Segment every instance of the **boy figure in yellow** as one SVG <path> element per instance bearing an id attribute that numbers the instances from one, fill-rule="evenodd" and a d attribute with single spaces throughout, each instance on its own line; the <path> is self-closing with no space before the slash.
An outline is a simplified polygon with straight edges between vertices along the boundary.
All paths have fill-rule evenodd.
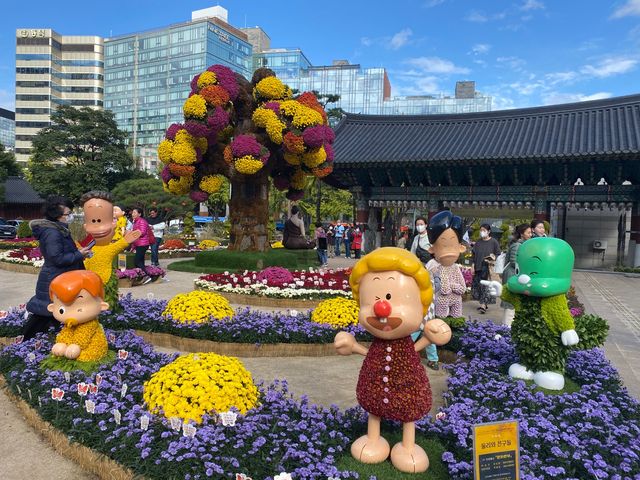
<path id="1" fill-rule="evenodd" d="M 116 227 L 116 220 L 114 216 L 114 209 L 112 196 L 109 192 L 99 191 L 91 191 L 80 197 L 80 203 L 83 207 L 84 213 L 84 228 L 87 233 L 92 236 L 96 243 L 92 250 L 93 256 L 85 259 L 84 264 L 86 269 L 93 271 L 99 275 L 105 287 L 106 293 L 105 299 L 112 309 L 118 309 L 118 298 L 117 277 L 113 274 L 114 270 L 113 262 L 116 257 L 142 234 L 138 231 L 128 231 L 116 242 L 111 243 Z"/>
<path id="2" fill-rule="evenodd" d="M 56 342 L 53 346 L 51 352 L 55 356 L 63 356 L 70 359 L 83 362 L 99 360 L 107 354 L 108 346 L 104 331 L 97 319 L 100 312 L 108 309 L 109 305 L 103 300 L 104 292 L 102 282 L 96 273 L 86 270 L 75 270 L 58 275 L 50 284 L 50 297 L 52 301 L 47 308 L 57 320 L 63 324 L 62 329 L 56 337 Z"/>

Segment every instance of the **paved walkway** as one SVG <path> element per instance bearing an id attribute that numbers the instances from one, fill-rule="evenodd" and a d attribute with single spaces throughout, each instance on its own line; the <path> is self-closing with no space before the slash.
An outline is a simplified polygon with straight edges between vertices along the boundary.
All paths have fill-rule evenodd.
<path id="1" fill-rule="evenodd" d="M 611 328 L 606 347 L 607 355 L 618 369 L 625 383 L 633 395 L 640 399 L 640 278 L 601 273 L 575 272 L 574 277 L 577 293 L 589 313 L 595 313 L 607 319 Z M 348 357 L 247 358 L 242 360 L 255 377 L 269 382 L 275 378 L 287 378 L 292 392 L 297 395 L 306 393 L 312 402 L 327 405 L 335 403 L 344 408 L 355 404 L 355 384 L 362 356 Z M 35 480 L 87 480 L 96 478 L 80 469 L 76 464 L 60 456 L 29 427 L 4 393 L 0 392 L 0 480 L 20 480 L 28 478 Z M 0 271 L 0 309 L 26 302 L 35 289 L 36 275 Z M 151 293 L 155 298 L 168 299 L 178 293 L 192 291 L 195 274 L 169 271 L 164 282 L 122 290 L 123 294 L 130 290 L 135 297 L 146 297 Z M 467 318 L 496 321 L 501 318 L 502 310 L 496 305 L 491 305 L 486 315 L 480 315 L 476 310 L 477 302 L 465 302 L 464 313 Z M 443 388 L 445 381 L 444 374 L 429 371 L 430 378 L 435 390 Z M 353 265 L 354 260 L 336 258 L 330 260 L 330 267 L 335 268 Z M 309 371 L 315 372 L 314 382 L 309 382 Z M 15 463 L 6 461 L 15 458 Z M 165 265 L 170 261 L 161 261 Z"/>

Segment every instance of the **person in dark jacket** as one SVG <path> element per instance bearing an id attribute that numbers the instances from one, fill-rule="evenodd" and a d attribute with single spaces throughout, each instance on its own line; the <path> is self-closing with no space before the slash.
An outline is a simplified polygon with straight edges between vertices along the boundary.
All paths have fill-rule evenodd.
<path id="1" fill-rule="evenodd" d="M 49 289 L 51 281 L 60 274 L 68 271 L 84 269 L 83 260 L 89 255 L 91 250 L 89 247 L 77 248 L 75 243 L 71 236 L 68 226 L 73 220 L 73 215 L 71 211 L 73 204 L 69 199 L 59 196 L 49 196 L 43 208 L 44 218 L 31 221 L 29 225 L 35 238 L 39 241 L 39 246 L 44 259 L 44 264 L 39 274 L 36 286 L 36 293 L 28 302 L 26 308 L 29 313 L 23 329 L 24 341 L 33 338 L 37 333 L 46 332 L 52 327 L 60 327 L 59 323 L 46 308 L 50 304 Z"/>

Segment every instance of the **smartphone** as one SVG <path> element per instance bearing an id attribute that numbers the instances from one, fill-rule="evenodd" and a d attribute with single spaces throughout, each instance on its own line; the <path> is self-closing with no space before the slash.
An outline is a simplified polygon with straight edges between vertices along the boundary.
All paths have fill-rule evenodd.
<path id="1" fill-rule="evenodd" d="M 88 245 L 91 249 L 95 244 L 95 239 L 90 235 L 88 235 L 78 243 L 83 247 L 87 247 Z"/>

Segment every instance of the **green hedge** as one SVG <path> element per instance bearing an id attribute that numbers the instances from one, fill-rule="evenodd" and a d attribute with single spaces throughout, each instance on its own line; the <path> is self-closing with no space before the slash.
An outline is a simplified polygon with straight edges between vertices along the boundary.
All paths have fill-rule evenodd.
<path id="1" fill-rule="evenodd" d="M 280 266 L 289 269 L 302 269 L 319 266 L 316 250 L 299 250 L 273 249 L 266 252 L 242 252 L 225 250 L 206 251 L 197 253 L 193 264 L 195 268 L 216 269 L 222 269 L 231 271 L 240 270 L 260 270 L 269 266 Z"/>

